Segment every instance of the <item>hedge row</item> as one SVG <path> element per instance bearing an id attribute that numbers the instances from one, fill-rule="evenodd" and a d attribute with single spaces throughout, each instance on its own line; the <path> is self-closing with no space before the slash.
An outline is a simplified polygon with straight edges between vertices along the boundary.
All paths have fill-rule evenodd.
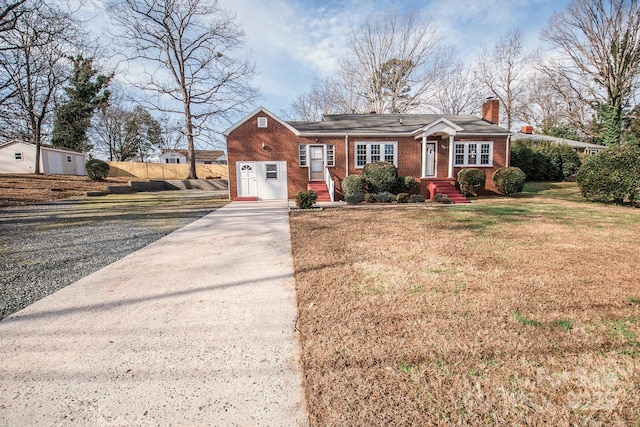
<path id="1" fill-rule="evenodd" d="M 519 140 L 512 143 L 510 152 L 511 156 L 511 166 L 518 167 L 525 173 L 527 181 L 567 181 L 580 170 L 581 160 L 578 154 L 573 148 L 566 144 L 556 144 L 548 142 L 535 142 L 531 140 Z"/>

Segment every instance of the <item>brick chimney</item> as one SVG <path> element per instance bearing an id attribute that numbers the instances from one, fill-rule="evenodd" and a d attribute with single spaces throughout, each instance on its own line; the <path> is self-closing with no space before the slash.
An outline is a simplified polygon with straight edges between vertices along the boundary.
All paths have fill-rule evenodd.
<path id="1" fill-rule="evenodd" d="M 499 121 L 499 106 L 500 108 L 499 100 L 495 99 L 487 99 L 482 106 L 482 117 L 483 119 L 492 123 L 498 125 Z"/>
<path id="2" fill-rule="evenodd" d="M 533 127 L 529 125 L 526 125 L 521 128 L 521 133 L 526 134 L 533 134 Z"/>

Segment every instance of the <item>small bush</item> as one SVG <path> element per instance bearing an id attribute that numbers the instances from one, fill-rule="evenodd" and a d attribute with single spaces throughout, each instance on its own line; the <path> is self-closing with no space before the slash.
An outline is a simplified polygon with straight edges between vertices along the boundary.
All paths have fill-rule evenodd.
<path id="1" fill-rule="evenodd" d="M 421 195 L 419 194 L 411 194 L 409 198 L 409 203 L 423 203 L 425 202 L 425 198 Z"/>
<path id="2" fill-rule="evenodd" d="M 485 188 L 486 180 L 486 175 L 484 171 L 476 168 L 467 168 L 459 171 L 457 177 L 461 193 L 466 196 L 477 196 L 479 192 Z"/>
<path id="3" fill-rule="evenodd" d="M 105 180 L 108 175 L 110 167 L 107 163 L 101 160 L 97 159 L 91 159 L 86 162 L 85 168 L 86 174 L 91 180 L 97 181 L 101 181 Z"/>
<path id="4" fill-rule="evenodd" d="M 440 203 L 446 204 L 450 204 L 452 203 L 448 196 L 444 194 L 436 194 L 434 197 L 434 201 Z"/>
<path id="5" fill-rule="evenodd" d="M 365 196 L 365 203 L 376 203 L 377 201 L 375 195 L 370 193 L 366 193 Z"/>
<path id="6" fill-rule="evenodd" d="M 415 188 L 416 184 L 415 178 L 412 176 L 405 176 L 403 177 L 398 177 L 398 181 L 396 187 L 396 192 L 399 193 L 409 193 Z"/>
<path id="7" fill-rule="evenodd" d="M 296 204 L 297 208 L 302 209 L 307 209 L 311 208 L 317 199 L 317 193 L 313 191 L 309 190 L 302 191 L 298 191 L 295 196 Z"/>
<path id="8" fill-rule="evenodd" d="M 383 191 L 385 192 L 380 192 L 375 194 L 375 198 L 377 202 L 382 203 L 390 203 L 396 200 L 396 197 L 391 193 L 387 191 Z"/>
<path id="9" fill-rule="evenodd" d="M 398 182 L 398 175 L 397 168 L 392 163 L 384 162 L 373 162 L 365 165 L 363 169 L 362 176 L 367 182 L 368 191 L 371 193 L 392 192 L 396 189 Z"/>
<path id="10" fill-rule="evenodd" d="M 343 192 L 345 196 L 350 194 L 359 193 L 364 193 L 366 185 L 365 179 L 360 175 L 349 175 L 343 179 L 341 184 Z"/>
<path id="11" fill-rule="evenodd" d="M 357 193 L 353 193 L 345 195 L 345 199 L 346 203 L 351 204 L 357 204 L 363 202 L 365 199 L 365 194 L 362 192 L 355 192 Z"/>
<path id="12" fill-rule="evenodd" d="M 409 201 L 410 195 L 407 193 L 401 193 L 396 196 L 396 201 L 399 203 L 408 203 Z"/>
<path id="13" fill-rule="evenodd" d="M 591 201 L 622 204 L 627 202 L 632 204 L 640 199 L 640 147 L 624 146 L 620 147 L 611 147 L 596 154 L 587 156 L 576 177 L 579 186 L 584 197 Z"/>
<path id="14" fill-rule="evenodd" d="M 492 178 L 499 193 L 508 196 L 518 193 L 522 191 L 526 180 L 526 176 L 522 170 L 517 167 L 504 167 L 495 171 Z"/>

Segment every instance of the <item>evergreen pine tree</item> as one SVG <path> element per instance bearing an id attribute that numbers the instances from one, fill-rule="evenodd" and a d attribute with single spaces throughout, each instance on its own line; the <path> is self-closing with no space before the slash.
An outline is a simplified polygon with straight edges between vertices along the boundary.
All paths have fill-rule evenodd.
<path id="1" fill-rule="evenodd" d="M 110 94 L 107 86 L 114 75 L 101 75 L 93 66 L 93 58 L 84 58 L 82 54 L 69 58 L 73 63 L 73 74 L 67 87 L 65 89 L 67 100 L 55 109 L 52 143 L 55 146 L 82 152 L 88 152 L 91 148 L 86 135 L 91 123 L 91 119 L 95 109 L 108 103 Z"/>

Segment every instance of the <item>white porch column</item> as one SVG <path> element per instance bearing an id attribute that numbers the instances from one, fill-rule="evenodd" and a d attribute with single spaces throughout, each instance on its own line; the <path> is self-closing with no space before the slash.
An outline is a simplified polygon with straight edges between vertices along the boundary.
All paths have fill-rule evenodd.
<path id="1" fill-rule="evenodd" d="M 421 172 L 421 176 L 422 178 L 426 177 L 426 158 L 427 150 L 426 139 L 427 139 L 426 135 L 423 135 L 422 142 L 422 159 L 421 163 L 422 165 Z"/>
<path id="2" fill-rule="evenodd" d="M 448 178 L 454 178 L 453 174 L 454 160 L 454 135 L 450 135 L 449 138 L 449 157 Z"/>

